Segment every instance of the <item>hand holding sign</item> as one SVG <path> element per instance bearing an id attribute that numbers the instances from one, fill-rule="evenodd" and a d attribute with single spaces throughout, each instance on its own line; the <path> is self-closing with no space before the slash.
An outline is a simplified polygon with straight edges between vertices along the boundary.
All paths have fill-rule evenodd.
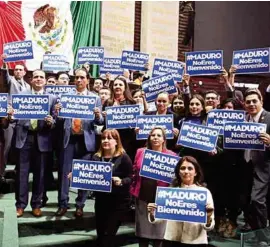
<path id="1" fill-rule="evenodd" d="M 122 185 L 122 180 L 118 177 L 112 177 L 112 181 L 114 182 L 114 185 L 118 186 L 122 186 L 123 184 Z"/>
<path id="2" fill-rule="evenodd" d="M 261 133 L 259 134 L 259 138 L 262 142 L 263 141 L 264 144 L 266 145 L 270 145 L 270 135 L 266 133 Z"/>
<path id="3" fill-rule="evenodd" d="M 53 123 L 53 117 L 51 115 L 47 115 L 44 120 L 46 120 L 44 121 L 48 124 L 47 125 L 51 126 Z"/>
<path id="4" fill-rule="evenodd" d="M 216 155 L 217 154 L 217 150 L 216 147 L 213 151 L 209 152 L 209 155 L 212 156 Z"/>
<path id="5" fill-rule="evenodd" d="M 229 84 L 229 75 L 225 68 L 223 67 L 221 71 L 221 80 L 219 80 L 219 83 L 226 84 L 224 83 Z"/>
<path id="6" fill-rule="evenodd" d="M 182 81 L 184 86 L 189 86 L 190 79 L 190 75 L 188 74 L 184 74 L 183 77 Z"/>
<path id="7" fill-rule="evenodd" d="M 214 208 L 209 204 L 206 205 L 207 220 L 206 226 L 210 226 L 210 225 L 212 221 L 212 219 L 211 218 L 214 211 Z"/>
<path id="8" fill-rule="evenodd" d="M 5 60 L 7 58 L 7 54 L 2 54 L 1 56 L 1 60 Z"/>
<path id="9" fill-rule="evenodd" d="M 62 107 L 62 104 L 60 103 L 56 103 L 58 104 L 54 104 L 56 105 L 54 106 L 56 114 L 58 115 L 58 114 Z"/>
<path id="10" fill-rule="evenodd" d="M 150 64 L 148 63 L 147 62 L 144 66 L 145 70 L 148 71 L 150 70 Z"/>
<path id="11" fill-rule="evenodd" d="M 99 120 L 101 116 L 101 113 L 99 108 L 95 107 L 94 110 L 94 114 L 96 119 Z"/>
<path id="12" fill-rule="evenodd" d="M 231 74 L 235 74 L 237 69 L 238 65 L 231 65 L 230 69 L 229 70 L 230 75 Z"/>
<path id="13" fill-rule="evenodd" d="M 14 110 L 12 106 L 10 105 L 8 105 L 8 107 L 7 111 L 8 117 L 7 115 L 8 119 L 11 119 L 14 114 Z"/>
<path id="14" fill-rule="evenodd" d="M 148 214 L 149 212 L 151 222 L 153 222 L 155 219 L 154 215 L 157 208 L 157 205 L 154 203 L 149 203 L 147 206 Z"/>

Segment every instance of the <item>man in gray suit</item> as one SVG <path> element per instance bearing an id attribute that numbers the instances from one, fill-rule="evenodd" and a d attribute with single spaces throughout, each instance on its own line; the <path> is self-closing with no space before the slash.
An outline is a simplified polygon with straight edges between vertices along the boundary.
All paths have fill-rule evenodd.
<path id="1" fill-rule="evenodd" d="M 9 95 L 16 94 L 28 94 L 31 92 L 31 88 L 29 84 L 24 80 L 24 77 L 26 73 L 25 66 L 22 64 L 17 64 L 15 67 L 14 72 L 14 76 L 10 76 L 8 66 L 5 62 L 3 66 L 7 68 L 6 75 L 6 84 L 8 88 L 8 91 Z M 14 131 L 15 125 L 16 124 L 12 123 L 10 124 L 9 124 L 8 128 L 4 130 L 4 137 L 5 141 L 4 150 L 4 162 L 6 165 L 8 157 L 8 156 L 11 146 Z M 4 59 L 8 56 L 4 54 L 0 58 Z"/>
<path id="2" fill-rule="evenodd" d="M 77 69 L 75 73 L 75 84 L 77 92 L 77 95 L 88 95 L 96 97 L 96 107 L 94 110 L 95 117 L 94 120 L 74 119 L 76 118 L 68 119 L 62 119 L 58 118 L 57 121 L 64 121 L 63 126 L 63 137 L 62 150 L 60 156 L 60 163 L 58 179 L 59 179 L 58 205 L 59 207 L 56 213 L 56 216 L 62 216 L 66 213 L 68 208 L 69 195 L 69 181 L 67 177 L 71 171 L 72 167 L 72 159 L 82 159 L 86 154 L 94 154 L 96 145 L 95 133 L 94 124 L 101 125 L 103 124 L 103 118 L 101 114 L 101 99 L 95 94 L 87 90 L 87 87 L 89 83 L 89 75 L 86 70 L 82 68 L 83 69 Z M 87 191 L 83 190 L 78 190 L 78 196 L 76 199 L 76 207 L 75 216 L 80 218 L 83 214 L 84 203 L 87 197 Z M 61 109 L 61 104 L 56 104 L 56 113 Z"/>
<path id="3" fill-rule="evenodd" d="M 261 94 L 258 89 L 248 89 L 245 93 L 245 107 L 247 111 L 247 121 L 252 122 L 262 123 L 266 124 L 267 128 L 265 133 L 260 133 L 260 138 L 266 146 L 265 151 L 251 150 L 245 150 L 244 157 L 247 163 L 246 165 L 246 169 L 250 170 L 248 179 L 249 183 L 243 186 L 250 185 L 251 191 L 250 195 L 246 195 L 250 197 L 250 202 L 248 205 L 248 211 L 247 220 L 250 225 L 252 230 L 266 228 L 267 226 L 267 206 L 266 202 L 268 190 L 268 186 L 270 178 L 270 151 L 269 147 L 270 143 L 270 113 L 263 109 L 263 99 Z M 268 246 L 265 234 L 258 234 L 257 236 L 259 241 L 260 241 L 259 246 Z"/>

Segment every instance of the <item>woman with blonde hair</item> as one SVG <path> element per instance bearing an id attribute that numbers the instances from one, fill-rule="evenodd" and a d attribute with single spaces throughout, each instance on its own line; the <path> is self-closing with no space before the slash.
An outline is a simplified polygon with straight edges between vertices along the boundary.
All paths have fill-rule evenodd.
<path id="1" fill-rule="evenodd" d="M 157 186 L 161 186 L 165 187 L 170 185 L 164 182 L 151 179 L 150 178 L 142 177 L 139 175 L 143 160 L 144 152 L 146 148 L 155 151 L 162 153 L 176 156 L 176 154 L 170 150 L 167 149 L 166 144 L 166 137 L 165 130 L 160 127 L 156 127 L 151 130 L 147 140 L 146 147 L 138 149 L 136 155 L 133 167 L 133 179 L 130 191 L 135 198 L 135 219 L 136 229 L 135 233 L 138 238 L 139 236 L 139 246 L 144 247 L 149 246 L 150 242 L 153 242 L 153 247 L 161 247 L 164 236 L 166 224 L 153 225 L 149 223 L 147 213 L 147 204 L 155 201 L 156 190 Z"/>
<path id="2" fill-rule="evenodd" d="M 123 148 L 121 140 L 118 131 L 115 129 L 105 129 L 101 136 L 101 144 L 99 150 L 92 158 L 93 161 L 111 162 L 113 164 L 112 169 L 112 188 L 111 193 L 99 192 L 95 192 L 95 215 L 96 221 L 97 241 L 99 247 L 107 247 L 114 246 L 114 242 L 115 236 L 121 224 L 123 218 L 125 214 L 129 209 L 130 201 L 129 188 L 131 183 L 132 169 L 132 164 L 131 160 Z"/>

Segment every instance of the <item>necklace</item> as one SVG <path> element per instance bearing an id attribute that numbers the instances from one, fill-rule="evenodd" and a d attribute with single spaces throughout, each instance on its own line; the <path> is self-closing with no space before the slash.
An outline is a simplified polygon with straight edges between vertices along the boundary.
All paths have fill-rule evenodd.
<path id="1" fill-rule="evenodd" d="M 115 165 L 111 162 L 113 158 L 112 156 L 109 160 L 110 161 L 105 161 L 104 157 L 102 157 L 102 162 L 105 162 L 112 163 L 112 167 L 113 166 Z"/>

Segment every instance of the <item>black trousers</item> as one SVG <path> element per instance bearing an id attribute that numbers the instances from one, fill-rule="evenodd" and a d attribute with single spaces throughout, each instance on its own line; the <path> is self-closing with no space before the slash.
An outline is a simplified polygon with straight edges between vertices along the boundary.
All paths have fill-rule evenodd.
<path id="1" fill-rule="evenodd" d="M 127 212 L 129 208 L 129 202 L 130 202 L 129 198 L 122 195 L 117 195 L 106 193 L 98 192 L 97 194 L 96 192 L 95 209 L 96 228 L 97 234 L 97 242 L 99 247 L 111 247 L 115 246 L 115 236 L 124 219 Z"/>
<path id="2" fill-rule="evenodd" d="M 258 172 L 258 169 L 254 169 L 254 167 L 259 165 L 262 166 L 267 164 L 253 164 L 251 161 L 246 164 L 245 170 L 243 170 L 243 179 L 242 184 L 247 188 L 243 190 L 244 194 L 243 195 L 245 203 L 243 206 L 244 214 L 247 221 L 249 223 L 253 230 L 259 229 L 267 227 L 267 221 L 268 217 L 267 210 L 267 198 L 269 181 L 269 177 L 262 175 L 263 170 Z M 268 172 L 270 170 L 266 169 Z"/>

